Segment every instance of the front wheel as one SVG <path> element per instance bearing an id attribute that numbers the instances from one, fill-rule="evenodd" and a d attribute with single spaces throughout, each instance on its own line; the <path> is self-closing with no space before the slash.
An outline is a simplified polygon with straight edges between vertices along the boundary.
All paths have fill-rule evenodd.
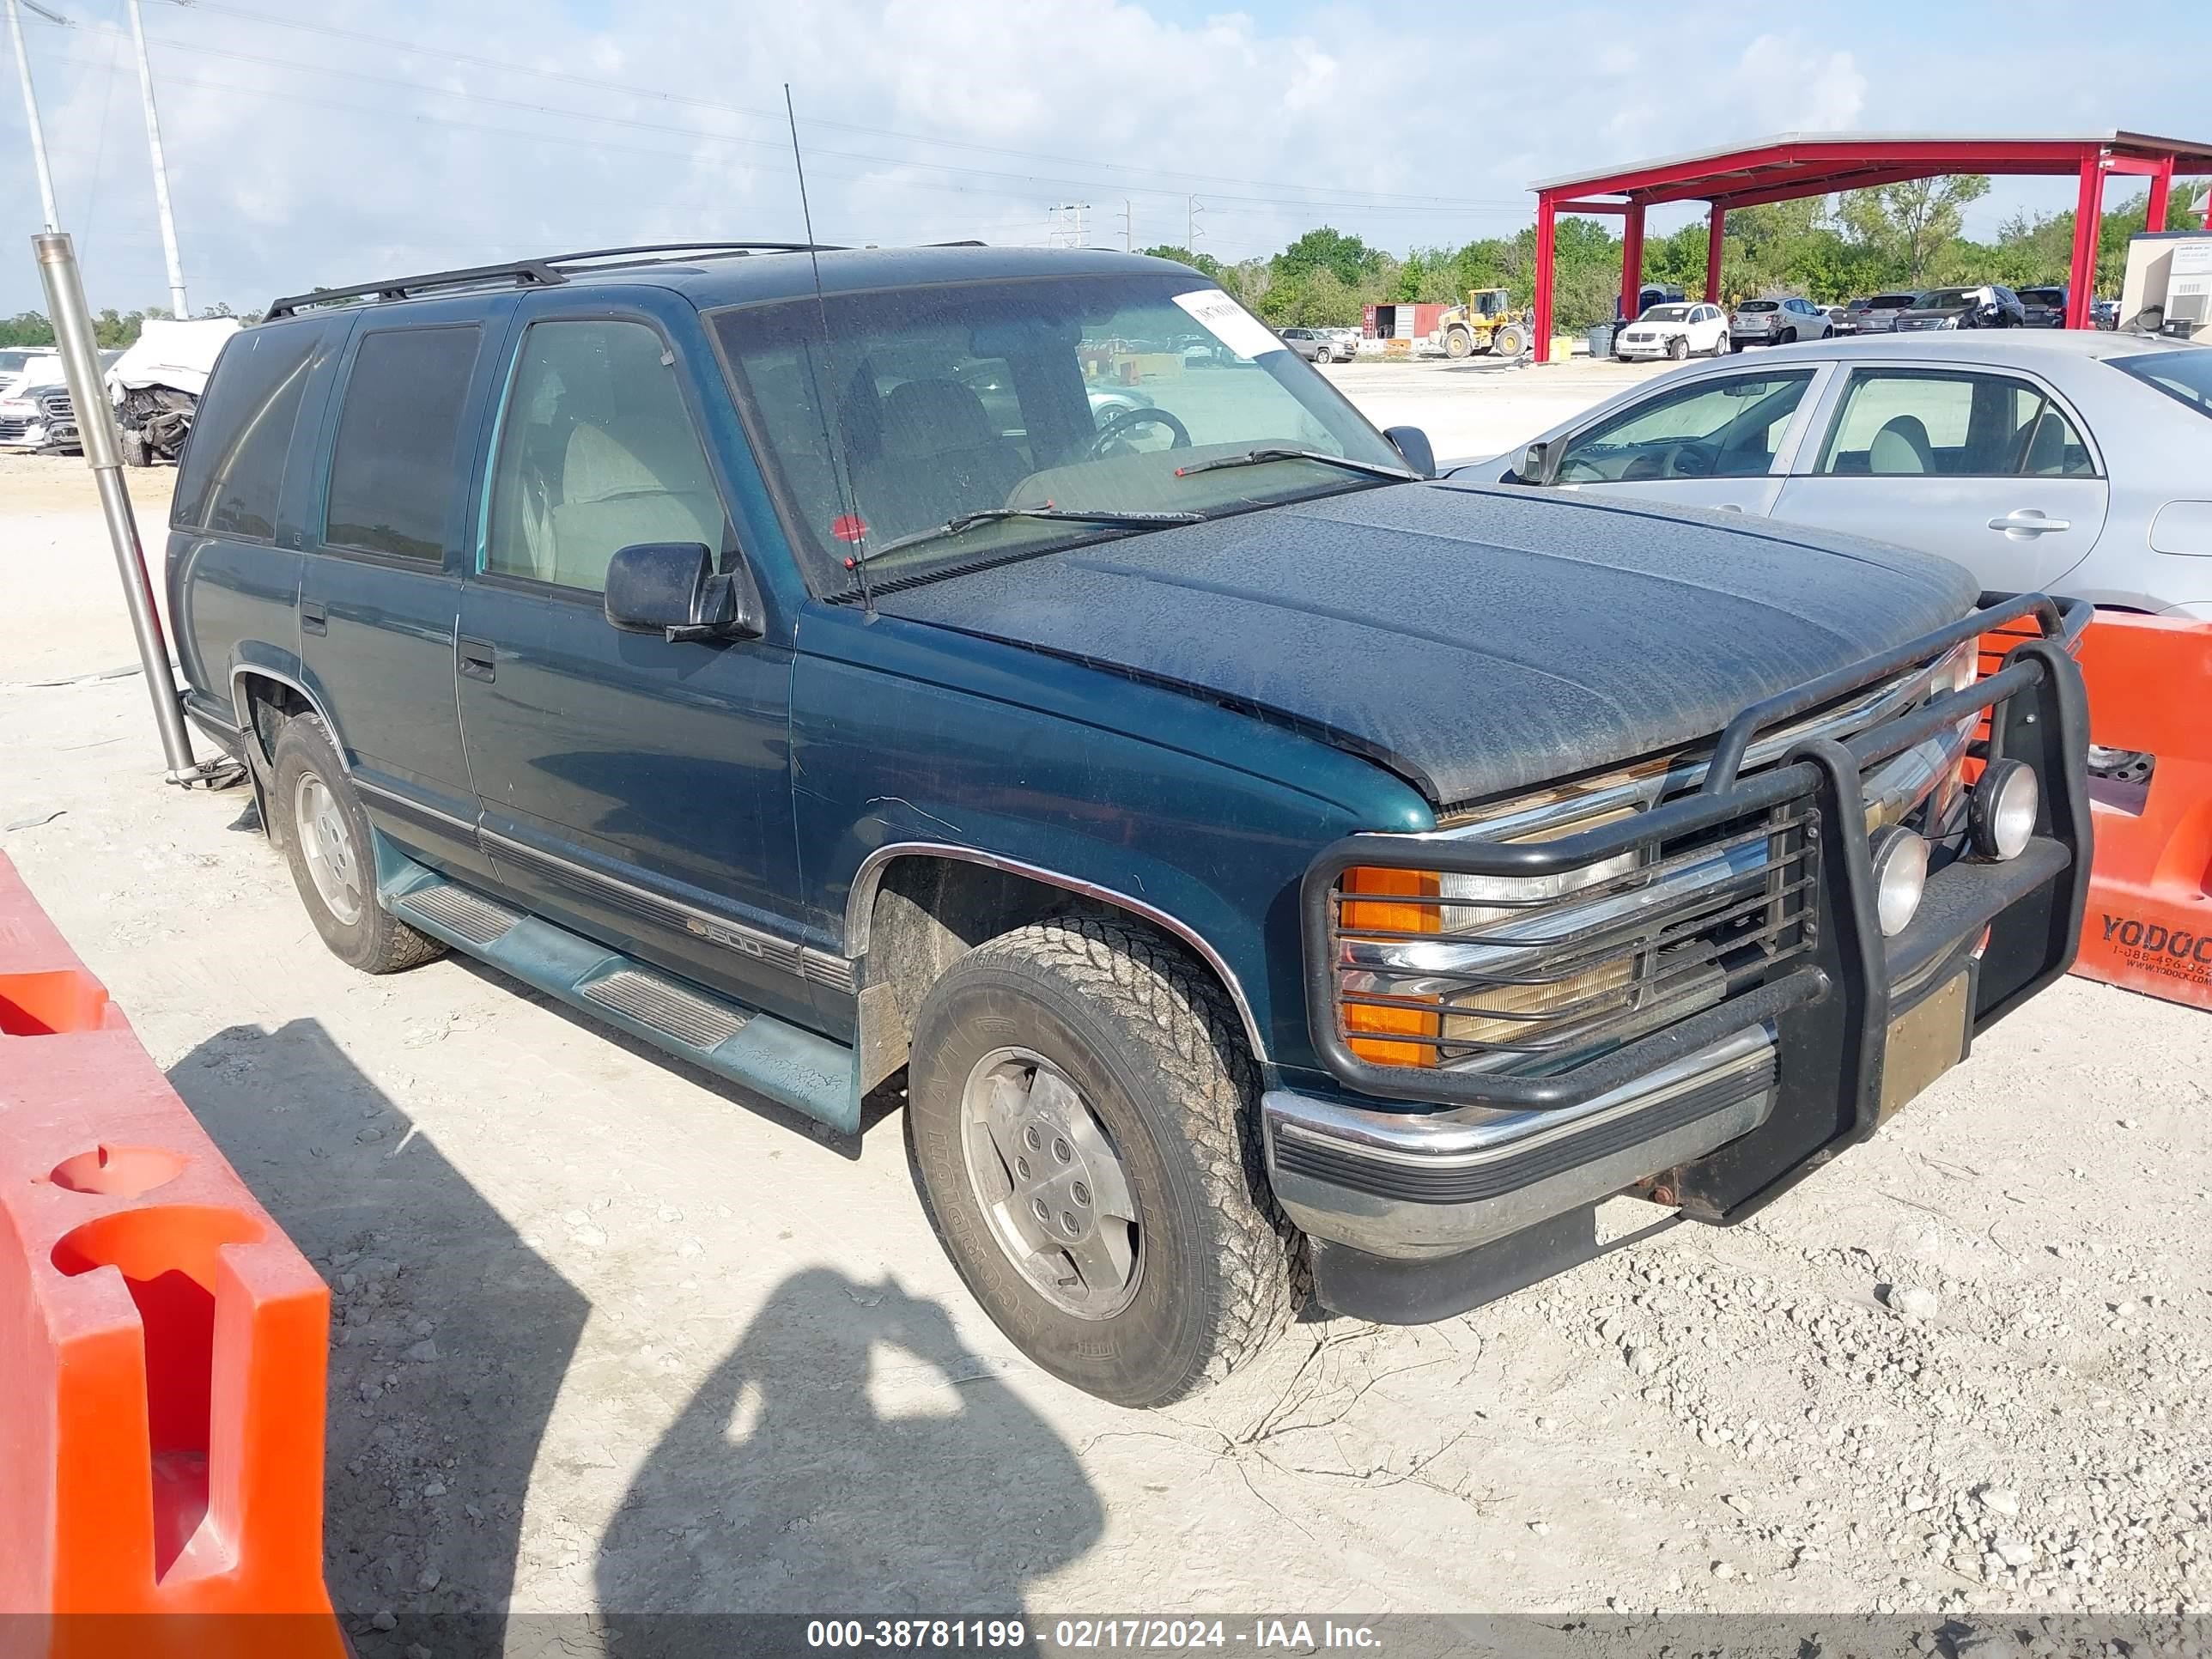
<path id="1" fill-rule="evenodd" d="M 1313 360 L 1318 365 L 1327 365 L 1334 361 L 1333 350 L 1329 346 L 1322 345 L 1316 348 Z"/>
<path id="2" fill-rule="evenodd" d="M 1473 349 L 1472 337 L 1467 330 L 1455 328 L 1446 334 L 1444 344 L 1446 356 L 1452 360 L 1464 359 L 1472 354 Z"/>
<path id="3" fill-rule="evenodd" d="M 969 1288 L 1006 1335 L 1043 1369 L 1088 1392 L 1127 1407 L 1158 1407 L 1188 1395 L 1246 1363 L 1281 1332 L 1295 1312 L 1304 1275 L 1303 1241 L 1276 1206 L 1266 1182 L 1257 1116 L 1258 1081 L 1237 1017 L 1217 983 L 1169 940 L 1139 925 L 1117 920 L 1067 919 L 1028 926 L 985 942 L 956 962 L 927 997 L 915 1019 L 906 1122 L 910 1156 L 931 1222 Z"/>
<path id="4" fill-rule="evenodd" d="M 329 733 L 319 718 L 305 714 L 288 720 L 277 736 L 272 752 L 273 778 L 267 792 L 270 834 L 285 854 L 301 896 L 317 930 L 333 953 L 354 968 L 370 974 L 395 973 L 442 955 L 444 945 L 397 920 L 377 902 L 371 829 Z"/>
<path id="5" fill-rule="evenodd" d="M 1686 337 L 1676 336 L 1668 343 L 1668 356 L 1671 360 L 1678 362 L 1686 361 L 1689 355 L 1689 347 Z"/>
<path id="6" fill-rule="evenodd" d="M 1492 331 L 1491 349 L 1492 355 L 1504 358 L 1518 358 L 1527 348 L 1528 338 L 1516 325 L 1503 325 Z"/>

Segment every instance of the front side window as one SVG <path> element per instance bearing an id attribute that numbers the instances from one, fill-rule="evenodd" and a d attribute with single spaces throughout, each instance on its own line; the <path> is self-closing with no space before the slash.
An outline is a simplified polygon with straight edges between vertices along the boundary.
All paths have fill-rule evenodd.
<path id="1" fill-rule="evenodd" d="M 325 325 L 323 319 L 308 319 L 243 330 L 227 343 L 195 415 L 173 503 L 172 525 L 234 537 L 266 540 L 273 538 L 285 463 L 310 365 Z"/>
<path id="2" fill-rule="evenodd" d="M 1626 482 L 1698 477 L 1755 477 L 1770 471 L 1784 435 L 1813 378 L 1813 369 L 1732 376 L 1681 387 L 1629 408 L 1569 441 L 1555 476 L 1559 483 Z"/>
<path id="3" fill-rule="evenodd" d="M 623 546 L 648 542 L 702 543 L 720 555 L 734 545 L 707 458 L 684 405 L 674 365 L 656 331 L 635 321 L 594 320 L 538 322 L 524 336 L 507 394 L 491 484 L 484 564 L 486 570 L 592 592 L 600 591 L 613 553 Z"/>
<path id="4" fill-rule="evenodd" d="M 787 525 L 821 591 L 851 592 L 857 580 L 848 562 L 866 558 L 875 581 L 915 580 L 1087 539 L 1372 484 L 1404 465 L 1395 449 L 1283 341 L 1219 290 L 1184 277 L 1138 274 L 970 282 L 737 307 L 714 315 L 738 398 Z M 1119 524 L 1004 515 L 1010 509 L 1122 516 Z M 1312 451 L 1321 460 L 1257 452 Z"/>
<path id="5" fill-rule="evenodd" d="M 465 477 L 457 442 L 480 343 L 480 329 L 472 325 L 376 330 L 362 335 L 347 383 L 330 470 L 324 541 L 330 546 L 426 562 L 443 558 Z"/>
<path id="6" fill-rule="evenodd" d="M 1856 371 L 1824 447 L 1818 471 L 1827 475 L 2094 476 L 2094 463 L 2073 422 L 2046 394 L 2031 384 L 2007 375 L 1954 370 L 1886 369 Z"/>

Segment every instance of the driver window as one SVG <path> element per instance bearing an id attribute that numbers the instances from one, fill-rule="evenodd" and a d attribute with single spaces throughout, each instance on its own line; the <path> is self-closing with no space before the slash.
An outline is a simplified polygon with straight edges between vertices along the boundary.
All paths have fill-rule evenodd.
<path id="1" fill-rule="evenodd" d="M 1727 377 L 1677 388 L 1637 404 L 1570 440 L 1556 476 L 1559 483 L 1626 482 L 1691 477 L 1759 476 L 1770 471 L 1782 439 L 1814 376 L 1809 369 Z"/>
<path id="2" fill-rule="evenodd" d="M 491 485 L 485 569 L 581 590 L 599 591 L 613 553 L 623 546 L 647 542 L 696 542 L 725 554 L 735 545 L 702 447 L 695 434 L 659 335 L 640 323 L 595 320 L 538 322 L 525 335 L 510 387 Z"/>

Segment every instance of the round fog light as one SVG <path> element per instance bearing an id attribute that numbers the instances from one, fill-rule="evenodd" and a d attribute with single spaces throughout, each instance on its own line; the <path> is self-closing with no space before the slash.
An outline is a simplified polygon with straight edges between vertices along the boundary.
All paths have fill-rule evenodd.
<path id="1" fill-rule="evenodd" d="M 1870 843 L 1880 932 L 1886 937 L 1895 937 L 1911 923 L 1923 896 L 1928 870 L 1929 849 L 1927 842 L 1917 833 L 1896 825 L 1881 831 Z"/>
<path id="2" fill-rule="evenodd" d="M 1988 767 L 1970 796 L 1970 828 L 1975 851 L 1986 860 L 2006 860 L 2016 858 L 2025 849 L 2034 831 L 2039 811 L 2039 783 L 2028 764 L 2017 759 L 2000 759 Z"/>

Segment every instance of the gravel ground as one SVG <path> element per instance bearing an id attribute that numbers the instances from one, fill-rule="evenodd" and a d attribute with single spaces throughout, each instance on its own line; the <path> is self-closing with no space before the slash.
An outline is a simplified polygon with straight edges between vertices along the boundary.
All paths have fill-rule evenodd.
<path id="1" fill-rule="evenodd" d="M 1127 1413 L 1064 1389 L 1024 1362 L 967 1299 L 915 1204 L 895 1115 L 842 1143 L 456 959 L 383 981 L 353 975 L 323 951 L 242 794 L 165 790 L 141 683 L 89 675 L 131 659 L 88 483 L 74 463 L 0 461 L 0 557 L 22 627 L 0 642 L 0 841 L 258 1194 L 331 1279 L 329 1579 L 365 1659 L 422 1650 L 407 1620 L 470 1611 L 495 1651 L 503 1612 L 576 1615 L 548 1645 L 515 1622 L 508 1651 L 616 1650 L 641 1615 L 673 1611 L 1415 1611 L 2212 1612 L 2212 1019 L 2073 980 L 2017 1015 L 1880 1135 L 1735 1231 L 1678 1226 L 1474 1316 L 1412 1331 L 1315 1322 L 1218 1390 L 1161 1414 Z M 1488 406 L 1498 380 L 1419 366 L 1340 368 L 1334 377 L 1389 420 L 1425 399 L 1467 447 L 1503 448 L 1558 416 Z M 1587 400 L 1612 369 L 1555 369 Z M 1657 1214 L 1623 1200 L 1605 1218 L 1624 1233 Z"/>

